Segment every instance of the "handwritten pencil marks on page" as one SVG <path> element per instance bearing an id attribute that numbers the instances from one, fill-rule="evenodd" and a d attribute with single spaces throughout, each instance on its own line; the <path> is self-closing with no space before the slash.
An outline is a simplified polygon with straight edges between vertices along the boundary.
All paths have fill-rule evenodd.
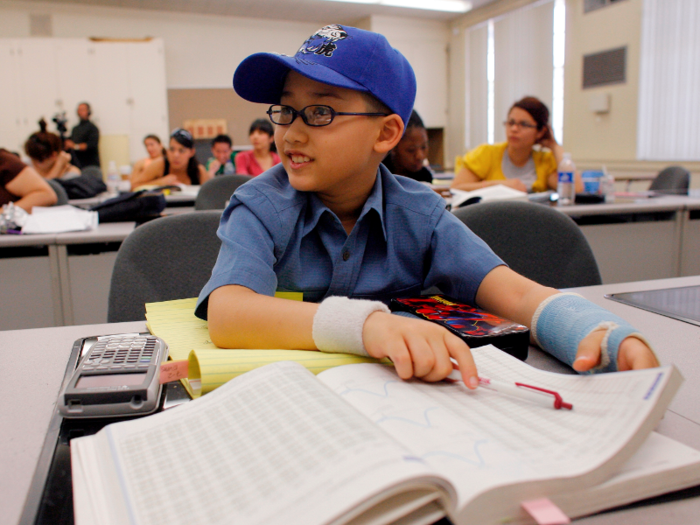
<path id="1" fill-rule="evenodd" d="M 414 380 L 408 382 L 398 381 L 395 372 L 388 368 L 361 364 L 325 371 L 318 377 L 344 399 L 369 417 L 375 423 L 438 471 L 455 481 L 462 501 L 466 501 L 487 488 L 507 480 L 511 483 L 554 473 L 564 477 L 587 471 L 592 465 L 606 461 L 602 451 L 625 446 L 629 439 L 632 429 L 639 424 L 639 411 L 634 408 L 648 394 L 650 374 L 611 374 L 588 378 L 548 373 L 529 367 L 500 351 L 482 347 L 473 350 L 480 373 L 505 381 L 520 381 L 557 390 L 576 407 L 573 411 L 556 411 L 483 388 L 471 392 L 461 384 L 447 383 L 429 384 Z"/>

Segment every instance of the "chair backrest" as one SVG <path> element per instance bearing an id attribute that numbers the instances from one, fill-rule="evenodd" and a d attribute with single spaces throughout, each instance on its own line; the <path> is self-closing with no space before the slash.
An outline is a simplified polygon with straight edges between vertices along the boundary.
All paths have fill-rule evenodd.
<path id="1" fill-rule="evenodd" d="M 66 191 L 60 183 L 55 180 L 51 179 L 46 179 L 47 182 L 52 188 L 56 194 L 58 199 L 55 205 L 64 205 L 69 203 L 68 195 Z"/>
<path id="2" fill-rule="evenodd" d="M 664 193 L 680 195 L 687 195 L 690 182 L 690 175 L 689 171 L 682 167 L 678 166 L 671 166 L 661 170 L 652 182 L 649 189 L 660 193 Z"/>
<path id="3" fill-rule="evenodd" d="M 203 184 L 200 189 L 195 201 L 195 210 L 223 210 L 230 199 L 235 189 L 251 179 L 251 176 L 232 174 L 234 175 L 225 175 L 214 177 Z"/>
<path id="4" fill-rule="evenodd" d="M 601 284 L 601 276 L 591 248 L 579 227 L 571 218 L 546 205 L 517 201 L 497 201 L 470 205 L 457 210 L 453 213 L 489 245 L 504 261 L 510 268 L 524 276 L 543 285 L 558 288 L 566 288 Z"/>
<path id="5" fill-rule="evenodd" d="M 124 240 L 117 254 L 111 280 L 108 307 L 108 322 L 132 321 L 145 319 L 145 303 L 196 297 L 210 277 L 221 243 L 216 234 L 221 216 L 221 211 L 204 211 L 174 215 L 156 219 L 138 227 Z"/>

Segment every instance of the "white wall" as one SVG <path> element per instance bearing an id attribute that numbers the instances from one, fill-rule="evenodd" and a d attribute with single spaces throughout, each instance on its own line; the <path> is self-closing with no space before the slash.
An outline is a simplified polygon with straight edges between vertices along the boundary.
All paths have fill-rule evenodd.
<path id="1" fill-rule="evenodd" d="M 417 78 L 417 90 L 415 108 L 428 128 L 444 128 L 447 124 L 447 90 L 449 26 L 444 22 L 381 16 L 371 16 L 369 22 L 364 21 L 363 28 L 383 34 L 394 48 L 399 50 L 406 57 L 413 67 Z"/>
<path id="2" fill-rule="evenodd" d="M 320 27 L 317 22 L 300 22 L 204 15 L 69 4 L 0 0 L 0 35 L 5 38 L 30 37 L 30 14 L 51 15 L 53 37 L 95 37 L 120 39 L 158 37 L 164 41 L 166 73 L 166 85 L 168 89 L 212 89 L 231 88 L 232 76 L 237 65 L 250 54 L 263 51 L 294 54 L 303 41 Z M 403 53 L 416 69 L 418 87 L 416 107 L 428 127 L 447 128 L 447 93 L 449 28 L 446 22 L 394 17 L 376 16 L 369 19 L 354 21 L 355 26 L 383 33 L 394 47 Z"/>
<path id="3" fill-rule="evenodd" d="M 160 37 L 164 40 L 166 60 L 166 80 L 168 88 L 222 88 L 231 86 L 233 72 L 240 61 L 254 52 L 271 51 L 293 54 L 307 37 L 319 28 L 317 22 L 307 23 L 165 12 L 68 4 L 4 1 L 0 0 L 0 35 L 5 38 L 29 37 L 29 14 L 51 14 L 53 37 L 98 37 L 123 39 L 128 38 Z"/>

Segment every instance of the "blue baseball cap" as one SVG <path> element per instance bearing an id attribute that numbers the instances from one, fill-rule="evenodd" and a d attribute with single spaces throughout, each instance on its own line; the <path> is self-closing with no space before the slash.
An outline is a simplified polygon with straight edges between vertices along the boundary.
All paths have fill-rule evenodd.
<path id="1" fill-rule="evenodd" d="M 238 66 L 233 77 L 233 86 L 238 95 L 251 102 L 279 104 L 286 75 L 291 70 L 318 82 L 371 94 L 401 117 L 405 126 L 410 116 L 415 102 L 416 80 L 412 67 L 403 55 L 391 46 L 383 35 L 351 27 L 334 24 L 323 27 L 305 41 L 294 56 L 269 53 L 256 53 L 246 58 Z"/>

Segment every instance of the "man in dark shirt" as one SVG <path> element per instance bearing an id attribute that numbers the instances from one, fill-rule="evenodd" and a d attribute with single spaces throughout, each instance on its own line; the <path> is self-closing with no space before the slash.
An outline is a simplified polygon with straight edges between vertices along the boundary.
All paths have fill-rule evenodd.
<path id="1" fill-rule="evenodd" d="M 84 168 L 91 165 L 100 166 L 100 162 L 98 150 L 99 134 L 99 129 L 89 120 L 91 113 L 91 109 L 89 103 L 83 102 L 78 105 L 77 112 L 80 121 L 77 125 L 73 127 L 70 138 L 66 140 L 65 145 L 67 149 L 73 149 L 79 167 Z"/>

